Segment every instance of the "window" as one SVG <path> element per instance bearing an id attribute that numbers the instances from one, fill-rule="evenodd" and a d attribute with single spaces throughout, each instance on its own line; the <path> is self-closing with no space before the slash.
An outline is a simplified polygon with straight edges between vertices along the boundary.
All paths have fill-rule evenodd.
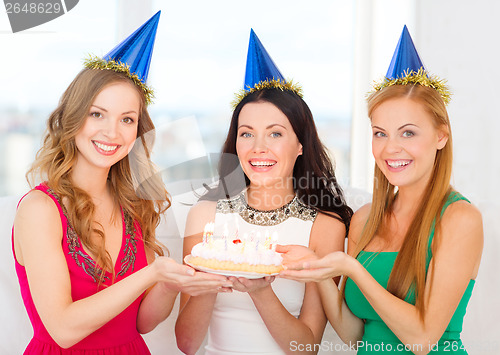
<path id="1" fill-rule="evenodd" d="M 234 93 L 242 88 L 250 28 L 253 28 L 284 76 L 302 84 L 305 99 L 312 111 L 322 140 L 333 155 L 341 184 L 346 185 L 349 179 L 352 100 L 354 1 L 324 0 L 307 3 L 300 1 L 256 1 L 250 2 L 220 1 L 212 2 L 190 1 L 166 3 L 162 1 L 128 3 L 89 0 L 80 3 L 65 15 L 46 24 L 18 34 L 11 34 L 6 15 L 1 24 L 3 53 L 10 53 L 0 58 L 3 70 L 7 76 L 0 87 L 0 195 L 21 194 L 28 189 L 24 176 L 40 145 L 47 118 L 68 85 L 82 67 L 83 59 L 87 53 L 103 55 L 124 38 L 158 9 L 162 10 L 150 72 L 149 84 L 155 89 L 155 102 L 149 110 L 158 129 L 153 159 L 163 171 L 166 184 L 204 175 L 206 168 L 192 161 L 220 152 L 229 124 Z"/>

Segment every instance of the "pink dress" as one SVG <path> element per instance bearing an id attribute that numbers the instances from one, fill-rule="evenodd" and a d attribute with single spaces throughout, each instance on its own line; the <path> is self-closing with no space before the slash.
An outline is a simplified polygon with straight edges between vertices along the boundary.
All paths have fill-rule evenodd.
<path id="1" fill-rule="evenodd" d="M 64 349 L 57 345 L 45 328 L 39 316 L 32 299 L 25 269 L 16 259 L 16 270 L 18 277 L 23 301 L 34 330 L 34 335 L 23 354 L 51 355 L 56 354 L 88 355 L 121 354 L 150 354 L 146 344 L 136 328 L 136 322 L 138 311 L 142 296 L 137 299 L 126 309 L 106 324 L 70 348 Z M 67 219 L 64 208 L 59 199 L 47 185 L 42 184 L 34 188 L 45 193 L 53 199 L 59 210 L 63 231 L 62 247 L 70 274 L 72 299 L 76 301 L 90 296 L 102 289 L 112 284 L 112 274 L 106 271 L 105 280 L 102 285 L 98 286 L 98 276 L 95 262 L 84 250 L 77 235 Z M 122 212 L 123 228 L 122 246 L 115 267 L 115 283 L 147 265 L 147 263 L 140 226 L 127 215 Z"/>

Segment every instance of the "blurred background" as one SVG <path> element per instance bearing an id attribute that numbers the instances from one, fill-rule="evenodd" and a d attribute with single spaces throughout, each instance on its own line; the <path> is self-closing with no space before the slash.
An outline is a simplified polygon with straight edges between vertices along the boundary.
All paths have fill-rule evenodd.
<path id="1" fill-rule="evenodd" d="M 446 79 L 454 95 L 448 108 L 452 124 L 455 159 L 452 184 L 482 210 L 485 229 L 485 253 L 479 279 L 464 327 L 464 340 L 471 354 L 496 354 L 500 353 L 497 319 L 500 303 L 492 297 L 499 292 L 498 269 L 500 197 L 500 158 L 498 102 L 500 74 L 496 67 L 500 60 L 500 47 L 498 43 L 500 2 L 493 0 L 316 0 L 256 0 L 252 1 L 224 0 L 201 1 L 189 0 L 82 0 L 64 16 L 32 29 L 13 34 L 5 11 L 0 10 L 0 196 L 20 195 L 29 189 L 24 175 L 39 149 L 46 119 L 71 81 L 80 70 L 87 54 L 104 55 L 157 11 L 162 10 L 148 82 L 155 90 L 156 100 L 149 110 L 158 130 L 153 159 L 162 171 L 167 187 L 174 192 L 179 182 L 208 177 L 207 163 L 212 155 L 219 152 L 228 130 L 234 93 L 242 88 L 250 28 L 254 30 L 285 77 L 302 84 L 305 98 L 313 113 L 321 138 L 335 160 L 340 184 L 350 190 L 372 192 L 371 130 L 366 113 L 365 96 L 373 83 L 385 74 L 404 24 L 408 27 L 421 58 L 429 72 Z"/>
<path id="2" fill-rule="evenodd" d="M 466 1 L 396 0 L 316 0 L 308 3 L 292 0 L 258 0 L 249 2 L 228 0 L 204 1 L 129 0 L 113 1 L 83 0 L 64 16 L 29 30 L 13 34 L 5 12 L 0 10 L 0 66 L 2 73 L 0 80 L 0 196 L 21 194 L 28 188 L 24 175 L 39 148 L 47 117 L 56 106 L 61 94 L 79 71 L 87 54 L 104 55 L 158 10 L 162 10 L 148 83 L 155 89 L 156 100 L 149 110 L 158 129 L 154 160 L 167 173 L 163 175 L 167 183 L 183 180 L 206 172 L 196 172 L 198 164 L 184 164 L 220 151 L 228 127 L 234 93 L 242 87 L 250 28 L 254 29 L 284 76 L 302 84 L 306 100 L 312 111 L 322 139 L 336 161 L 338 176 L 342 185 L 371 190 L 371 174 L 373 167 L 370 149 L 370 131 L 365 108 L 365 96 L 374 80 L 379 80 L 385 73 L 404 24 L 408 27 L 422 59 L 430 72 L 447 79 L 454 94 L 449 110 L 453 126 L 455 154 L 454 186 L 475 201 L 489 201 L 500 192 L 496 179 L 500 172 L 500 164 L 494 153 L 500 151 L 496 136 L 500 123 L 496 118 L 496 84 L 498 75 L 494 65 L 499 59 L 500 47 L 490 40 L 499 29 L 495 16 L 499 13 L 500 4 L 493 0 Z"/>
<path id="3" fill-rule="evenodd" d="M 306 6 L 300 1 L 255 1 L 251 3 L 240 1 L 111 1 L 83 0 L 67 14 L 48 23 L 23 32 L 12 35 L 6 14 L 1 14 L 0 21 L 2 52 L 0 63 L 3 72 L 0 91 L 0 195 L 19 194 L 27 190 L 24 174 L 39 148 L 47 117 L 54 108 L 63 92 L 82 67 L 82 62 L 87 54 L 104 55 L 158 10 L 162 9 L 148 82 L 155 90 L 155 102 L 149 110 L 157 128 L 154 162 L 165 172 L 164 179 L 169 183 L 206 174 L 202 164 L 187 163 L 220 151 L 228 129 L 234 95 L 243 85 L 250 28 L 254 29 L 284 76 L 302 84 L 306 101 L 310 106 L 323 139 L 337 162 L 339 174 L 348 184 L 349 173 L 350 127 L 352 108 L 353 45 L 355 6 L 353 1 L 317 1 Z"/>

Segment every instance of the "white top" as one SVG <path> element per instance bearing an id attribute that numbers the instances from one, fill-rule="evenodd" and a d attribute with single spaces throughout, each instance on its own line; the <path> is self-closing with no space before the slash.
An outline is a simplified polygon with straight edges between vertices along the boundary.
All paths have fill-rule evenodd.
<path id="1" fill-rule="evenodd" d="M 208 331 L 208 340 L 205 350 L 207 355 L 240 354 L 285 354 L 272 337 L 248 294 L 243 292 L 234 291 L 230 293 L 218 293 Z M 230 236 L 234 236 L 237 228 L 239 236 L 260 232 L 263 236 L 267 230 L 271 236 L 276 231 L 279 245 L 294 244 L 308 246 L 312 226 L 317 214 L 316 211 L 302 204 L 296 197 L 289 203 L 276 210 L 270 211 L 258 211 L 248 206 L 245 199 L 245 191 L 230 200 L 219 200 L 217 204 L 215 222 L 215 235 L 222 235 L 226 225 Z M 295 317 L 299 316 L 303 301 L 305 289 L 305 283 L 277 278 L 271 285 L 276 295 L 287 310 Z"/>

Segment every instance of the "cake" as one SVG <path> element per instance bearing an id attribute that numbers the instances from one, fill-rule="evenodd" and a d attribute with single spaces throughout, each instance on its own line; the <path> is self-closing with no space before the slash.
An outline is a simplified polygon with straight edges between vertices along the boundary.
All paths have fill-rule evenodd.
<path id="1" fill-rule="evenodd" d="M 254 273 L 266 275 L 276 274 L 283 270 L 281 254 L 275 251 L 276 243 L 271 242 L 278 240 L 274 235 L 272 239 L 267 232 L 263 238 L 259 233 L 253 233 L 249 236 L 245 235 L 240 239 L 237 235 L 234 237 L 228 237 L 225 232 L 222 237 L 213 237 L 212 233 L 209 229 L 214 228 L 210 226 L 204 230 L 203 241 L 197 244 L 192 248 L 190 257 L 186 260 L 190 266 L 220 271 L 228 271 L 238 273 Z"/>

